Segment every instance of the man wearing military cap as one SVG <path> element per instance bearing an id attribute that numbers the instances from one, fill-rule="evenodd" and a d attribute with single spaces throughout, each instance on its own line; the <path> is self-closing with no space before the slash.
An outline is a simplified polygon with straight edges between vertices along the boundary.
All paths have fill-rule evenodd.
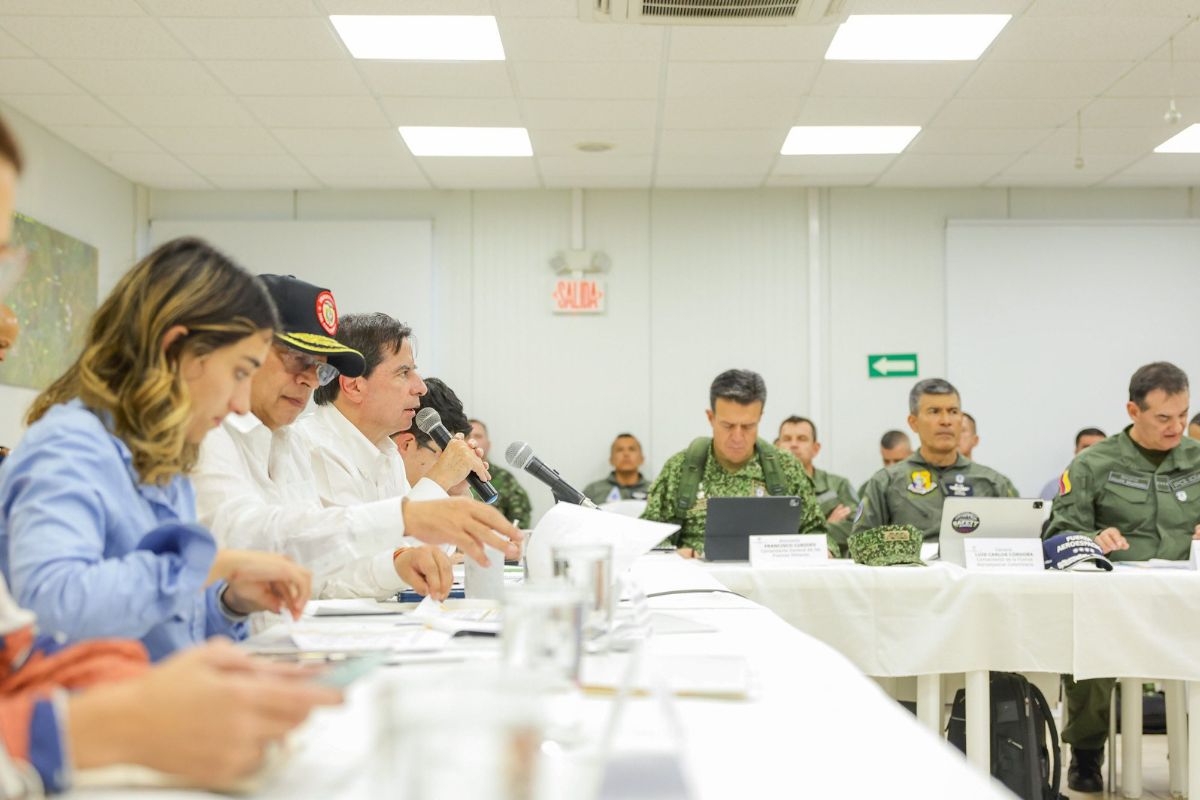
<path id="1" fill-rule="evenodd" d="M 1064 532 L 1076 532 L 1091 537 L 1111 561 L 1142 561 L 1152 559 L 1188 560 L 1192 540 L 1200 538 L 1200 443 L 1184 436 L 1188 423 L 1189 391 L 1187 375 L 1172 363 L 1156 362 L 1140 367 L 1131 378 L 1126 409 L 1131 422 L 1124 430 L 1080 452 L 1060 477 L 1059 489 L 1044 536 L 1048 538 Z M 1072 746 L 1072 762 L 1067 776 L 1070 789 L 1093 792 L 1102 790 L 1101 769 L 1113 679 L 1074 681 L 1067 676 L 1068 723 L 1061 738 Z"/>
<path id="2" fill-rule="evenodd" d="M 815 496 L 811 480 L 796 459 L 756 436 L 766 397 L 765 383 L 758 373 L 733 368 L 718 375 L 710 387 L 710 405 L 706 412 L 713 436 L 695 439 L 688 449 L 672 456 L 650 488 L 643 519 L 680 524 L 680 530 L 670 541 L 684 557 L 702 556 L 708 497 L 797 496 L 803 501 L 799 533 L 826 533 L 825 523 Z M 836 543 L 830 541 L 830 549 L 836 549 Z"/>
<path id="3" fill-rule="evenodd" d="M 998 472 L 969 460 L 957 452 L 963 426 L 959 392 L 948 382 L 939 378 L 919 380 L 910 391 L 908 425 L 919 437 L 920 445 L 917 451 L 902 461 L 878 472 L 865 484 L 854 522 L 855 532 L 887 524 L 909 524 L 922 531 L 926 540 L 936 540 L 939 531 L 943 502 L 946 497 L 1015 497 L 1017 493 L 1011 482 Z"/>
<path id="4" fill-rule="evenodd" d="M 332 292 L 290 276 L 261 275 L 278 309 L 281 324 L 262 367 L 252 377 L 250 414 L 231 414 L 205 438 L 192 479 L 196 489 L 198 518 L 211 529 L 222 546 L 282 553 L 314 571 L 313 597 L 384 597 L 410 586 L 423 594 L 445 597 L 452 581 L 449 560 L 440 549 L 405 540 L 405 534 L 437 544 L 449 540 L 437 534 L 445 525 L 431 524 L 430 518 L 453 516 L 454 509 L 439 508 L 439 500 L 405 503 L 400 498 L 344 507 L 323 507 L 312 472 L 310 445 L 292 428 L 316 388 L 343 376 L 353 379 L 365 373 L 364 355 L 338 340 L 339 320 Z"/>

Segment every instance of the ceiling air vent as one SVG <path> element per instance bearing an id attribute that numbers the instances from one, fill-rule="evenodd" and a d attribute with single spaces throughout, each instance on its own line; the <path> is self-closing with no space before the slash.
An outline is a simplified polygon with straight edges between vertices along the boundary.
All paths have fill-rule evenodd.
<path id="1" fill-rule="evenodd" d="M 580 17 L 585 21 L 596 21 L 650 24 L 690 25 L 772 25 L 832 24 L 844 21 L 842 9 L 846 0 L 580 0 Z"/>

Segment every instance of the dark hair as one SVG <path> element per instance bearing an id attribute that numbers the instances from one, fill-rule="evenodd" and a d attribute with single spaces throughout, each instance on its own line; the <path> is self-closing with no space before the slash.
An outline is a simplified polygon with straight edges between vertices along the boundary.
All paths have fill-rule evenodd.
<path id="1" fill-rule="evenodd" d="M 909 393 L 909 413 L 915 416 L 918 412 L 920 397 L 924 395 L 955 395 L 961 398 L 956 388 L 946 380 L 939 378 L 929 378 L 917 382 Z"/>
<path id="2" fill-rule="evenodd" d="M 420 399 L 420 409 L 431 408 L 437 411 L 443 424 L 451 434 L 462 433 L 469 436 L 471 424 L 465 414 L 462 402 L 451 388 L 438 378 L 425 378 L 427 392 Z M 413 424 L 408 432 L 412 433 L 418 445 L 427 445 L 432 438 Z"/>
<path id="3" fill-rule="evenodd" d="M 883 449 L 892 449 L 900 445 L 902 441 L 908 443 L 911 447 L 911 441 L 906 433 L 893 429 L 884 433 L 880 441 L 880 447 Z"/>
<path id="4" fill-rule="evenodd" d="M 0 118 L 0 158 L 11 163 L 18 174 L 22 173 L 24 165 L 20 149 L 13 134 L 2 118 Z"/>
<path id="5" fill-rule="evenodd" d="M 615 446 L 616 442 L 623 438 L 632 438 L 638 445 L 639 449 L 641 449 L 641 445 L 640 441 L 633 433 L 623 432 L 617 434 L 614 438 L 612 445 L 609 447 Z"/>
<path id="6" fill-rule="evenodd" d="M 806 423 L 811 427 L 814 442 L 818 441 L 817 434 L 817 430 L 815 424 L 811 419 L 797 415 L 791 415 L 783 420 L 780 424 L 779 429 L 779 434 L 782 434 L 783 425 Z"/>
<path id="7" fill-rule="evenodd" d="M 337 339 L 340 343 L 361 352 L 365 361 L 364 377 L 369 377 L 382 361 L 400 350 L 405 339 L 411 336 L 412 332 L 408 326 L 383 313 L 348 314 L 340 319 Z M 318 387 L 314 393 L 314 400 L 319 405 L 331 404 L 340 394 L 340 380 L 335 380 L 324 386 Z"/>
<path id="8" fill-rule="evenodd" d="M 1106 437 L 1106 434 L 1101 429 L 1093 427 L 1088 427 L 1083 429 L 1082 429 L 1076 434 L 1075 441 L 1075 446 L 1078 447 L 1082 438 L 1086 436 L 1095 436 Z"/>
<path id="9" fill-rule="evenodd" d="M 1194 425 L 1200 424 L 1200 413 L 1198 413 L 1194 416 L 1193 416 L 1189 422 L 1189 426 Z"/>
<path id="10" fill-rule="evenodd" d="M 730 369 L 718 375 L 711 384 L 710 391 L 710 408 L 715 409 L 715 400 L 720 399 L 731 400 L 740 405 L 749 405 L 755 402 L 765 402 L 766 396 L 766 387 L 763 378 L 756 372 L 738 369 Z"/>
<path id="11" fill-rule="evenodd" d="M 471 425 L 479 425 L 487 434 L 488 430 L 487 425 L 481 420 L 476 418 L 469 418 L 468 421 Z"/>
<path id="12" fill-rule="evenodd" d="M 1189 387 L 1186 374 L 1176 366 L 1168 362 L 1153 362 L 1139 368 L 1132 376 L 1129 387 L 1129 400 L 1143 410 L 1147 408 L 1145 400 L 1148 394 L 1156 390 L 1162 390 L 1169 396 L 1188 391 Z"/>
<path id="13" fill-rule="evenodd" d="M 963 410 L 962 415 L 965 419 L 969 419 L 971 423 L 972 431 L 977 434 L 978 433 L 976 421 L 974 417 L 970 414 L 964 411 Z"/>

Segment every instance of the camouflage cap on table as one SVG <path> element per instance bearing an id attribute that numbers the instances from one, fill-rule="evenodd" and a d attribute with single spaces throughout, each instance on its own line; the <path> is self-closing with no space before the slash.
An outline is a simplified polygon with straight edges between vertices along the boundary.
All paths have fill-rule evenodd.
<path id="1" fill-rule="evenodd" d="M 910 525 L 886 525 L 869 529 L 850 536 L 848 541 L 850 556 L 857 563 L 874 566 L 909 564 L 924 565 L 920 557 L 920 553 L 923 536 L 921 531 Z"/>

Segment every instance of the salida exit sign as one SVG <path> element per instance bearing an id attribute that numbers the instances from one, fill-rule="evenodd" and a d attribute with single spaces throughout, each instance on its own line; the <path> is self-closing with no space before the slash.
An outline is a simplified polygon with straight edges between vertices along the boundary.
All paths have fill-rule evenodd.
<path id="1" fill-rule="evenodd" d="M 555 313 L 566 314 L 578 314 L 601 313 L 605 311 L 606 292 L 604 280 L 577 278 L 561 278 L 556 281 L 552 296 L 553 309 Z"/>

